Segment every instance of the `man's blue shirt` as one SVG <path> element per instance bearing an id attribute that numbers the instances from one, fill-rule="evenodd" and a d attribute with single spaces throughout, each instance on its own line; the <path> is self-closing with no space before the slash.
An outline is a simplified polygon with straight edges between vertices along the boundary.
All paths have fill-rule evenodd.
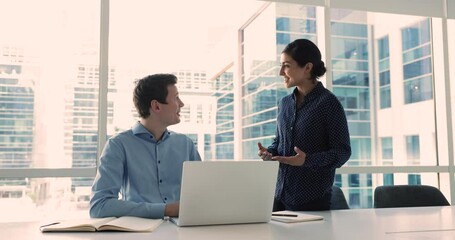
<path id="1" fill-rule="evenodd" d="M 335 169 L 341 167 L 349 158 L 351 154 L 350 140 L 347 122 L 343 107 L 335 95 L 325 88 L 320 81 L 305 98 L 301 106 L 297 106 L 295 96 L 297 89 L 291 94 L 283 98 L 278 106 L 277 129 L 277 135 L 268 151 L 277 156 L 296 156 L 294 149 L 295 146 L 307 154 L 304 166 L 293 166 L 280 163 L 276 194 L 277 199 L 291 206 L 303 205 L 313 200 L 319 199 L 326 193 L 330 194 L 334 179 Z"/>
<path id="2" fill-rule="evenodd" d="M 129 130 L 123 132 L 109 139 L 100 158 L 100 164 L 96 178 L 92 187 L 92 197 L 90 203 L 90 217 L 126 216 L 134 216 L 148 218 L 163 218 L 166 203 L 179 202 L 182 170 L 184 161 L 201 160 L 200 156 L 192 140 L 185 135 L 165 130 L 162 139 L 157 142 L 151 133 L 138 122 Z"/>

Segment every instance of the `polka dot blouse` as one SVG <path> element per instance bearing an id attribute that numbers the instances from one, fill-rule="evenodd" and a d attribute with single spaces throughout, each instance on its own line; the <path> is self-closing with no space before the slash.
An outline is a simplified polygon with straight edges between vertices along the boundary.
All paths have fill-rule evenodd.
<path id="1" fill-rule="evenodd" d="M 319 81 L 316 86 L 306 97 L 301 105 L 297 110 L 295 93 L 298 89 L 294 89 L 293 93 L 283 98 L 278 106 L 277 127 L 277 134 L 272 144 L 268 149 L 274 156 L 295 156 L 294 146 L 296 146 L 308 155 L 303 166 L 292 166 L 280 163 L 277 186 L 275 197 L 283 203 L 296 206 L 305 204 L 310 201 L 321 198 L 326 193 L 331 193 L 331 187 L 334 181 L 335 169 L 341 167 L 349 158 L 351 154 L 350 140 L 346 117 L 343 107 L 334 94 L 325 88 Z"/>

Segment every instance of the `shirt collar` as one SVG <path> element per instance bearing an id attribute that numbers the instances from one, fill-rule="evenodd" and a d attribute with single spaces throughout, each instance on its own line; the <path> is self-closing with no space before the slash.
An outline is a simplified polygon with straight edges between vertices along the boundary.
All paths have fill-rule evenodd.
<path id="1" fill-rule="evenodd" d="M 316 85 L 313 89 L 313 90 L 308 93 L 305 97 L 305 102 L 306 102 L 310 101 L 320 95 L 320 94 L 324 88 L 324 87 L 321 82 L 318 81 Z M 296 99 L 296 95 L 298 90 L 297 87 L 293 90 L 292 98 L 295 100 Z"/>
<path id="2" fill-rule="evenodd" d="M 152 139 L 152 140 L 156 141 L 154 136 L 153 136 L 138 120 L 132 128 L 132 131 L 134 135 L 139 136 L 144 136 L 148 139 Z M 164 141 L 170 134 L 170 132 L 166 129 L 162 136 L 161 141 Z"/>

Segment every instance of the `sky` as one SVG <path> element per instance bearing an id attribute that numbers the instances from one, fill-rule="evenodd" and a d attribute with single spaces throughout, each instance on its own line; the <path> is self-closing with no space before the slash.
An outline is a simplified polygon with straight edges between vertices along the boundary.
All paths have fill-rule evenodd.
<path id="1" fill-rule="evenodd" d="M 183 68 L 196 68 L 205 66 L 207 60 L 207 47 L 209 39 L 219 39 L 221 36 L 209 36 L 209 31 L 221 33 L 213 29 L 225 29 L 236 30 L 254 14 L 264 2 L 252 0 L 201 0 L 189 1 L 185 0 L 153 1 L 142 0 L 135 4 L 130 4 L 131 1 L 116 0 L 111 2 L 111 48 L 115 51 L 110 55 L 113 62 L 122 62 L 122 64 L 129 64 L 133 62 L 147 66 L 164 66 L 172 68 L 179 66 Z M 143 7 L 137 8 L 138 3 Z"/>
<path id="2" fill-rule="evenodd" d="M 164 1 L 152 0 L 110 0 L 109 62 L 113 65 L 136 66 L 163 68 L 202 68 L 206 65 L 209 39 L 221 39 L 222 36 L 209 36 L 209 30 L 218 34 L 222 33 L 213 29 L 225 29 L 236 30 L 263 5 L 264 1 L 250 0 L 169 0 Z M 63 51 L 77 50 L 83 42 L 99 42 L 99 1 L 89 0 L 42 0 L 38 1 L 30 0 L 0 0 L 0 29 L 8 34 L 2 35 L 0 42 L 28 46 L 32 46 L 40 51 L 41 57 L 54 50 L 58 56 Z M 97 56 L 93 61 L 98 62 Z"/>

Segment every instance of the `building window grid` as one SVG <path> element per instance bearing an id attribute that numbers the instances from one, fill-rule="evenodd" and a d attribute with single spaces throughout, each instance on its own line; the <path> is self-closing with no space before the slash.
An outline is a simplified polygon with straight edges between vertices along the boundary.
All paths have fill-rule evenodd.
<path id="1" fill-rule="evenodd" d="M 392 107 L 391 98 L 391 87 L 390 83 L 391 83 L 390 67 L 389 44 L 389 40 L 388 36 L 378 39 L 379 73 L 379 89 L 380 105 L 380 109 L 390 108 Z"/>
<path id="2" fill-rule="evenodd" d="M 433 99 L 432 78 L 433 78 L 432 67 L 432 59 L 430 29 L 430 19 L 426 19 L 416 24 L 403 29 L 402 32 L 403 59 L 404 99 L 406 104 L 414 103 Z"/>

